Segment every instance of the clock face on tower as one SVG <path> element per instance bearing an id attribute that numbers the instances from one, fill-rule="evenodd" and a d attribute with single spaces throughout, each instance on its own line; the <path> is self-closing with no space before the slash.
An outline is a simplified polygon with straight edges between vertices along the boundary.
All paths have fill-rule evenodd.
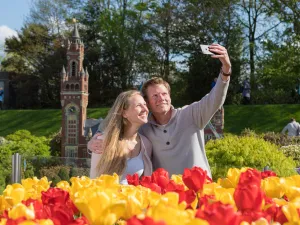
<path id="1" fill-rule="evenodd" d="M 68 112 L 71 114 L 77 113 L 76 112 L 76 107 L 74 106 L 72 106 L 68 108 Z"/>

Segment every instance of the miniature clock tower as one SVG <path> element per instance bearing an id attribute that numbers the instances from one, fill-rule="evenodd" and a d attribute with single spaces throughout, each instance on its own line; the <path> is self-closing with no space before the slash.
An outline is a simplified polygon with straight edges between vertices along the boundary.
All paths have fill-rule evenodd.
<path id="1" fill-rule="evenodd" d="M 62 109 L 62 129 L 61 152 L 62 157 L 88 158 L 87 149 L 87 141 L 84 135 L 84 124 L 86 119 L 86 115 L 88 102 L 88 80 L 89 76 L 88 71 L 83 69 L 84 49 L 84 45 L 80 38 L 77 27 L 75 22 L 71 41 L 68 39 L 67 52 L 67 63 L 66 70 L 64 65 L 61 74 L 61 78 L 60 97 Z"/>

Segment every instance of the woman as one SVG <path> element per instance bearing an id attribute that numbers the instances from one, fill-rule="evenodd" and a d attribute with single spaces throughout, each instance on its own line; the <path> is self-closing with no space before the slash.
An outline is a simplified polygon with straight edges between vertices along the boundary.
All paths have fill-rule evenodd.
<path id="1" fill-rule="evenodd" d="M 144 124 L 148 122 L 148 114 L 149 112 L 144 99 L 138 91 L 132 90 L 130 91 L 122 92 L 117 98 L 114 103 L 102 125 L 102 130 L 104 130 L 104 135 L 96 137 L 94 137 L 103 139 L 102 151 L 100 154 L 92 153 L 91 168 L 90 177 L 93 178 L 100 176 L 102 174 L 107 174 L 111 175 L 116 172 L 120 177 L 120 183 L 125 184 L 127 183 L 126 177 L 128 174 L 132 175 L 136 173 L 140 176 L 144 175 L 148 176 L 152 174 L 152 165 L 151 161 L 152 149 L 152 144 L 146 137 L 139 134 L 138 133 L 139 128 Z"/>

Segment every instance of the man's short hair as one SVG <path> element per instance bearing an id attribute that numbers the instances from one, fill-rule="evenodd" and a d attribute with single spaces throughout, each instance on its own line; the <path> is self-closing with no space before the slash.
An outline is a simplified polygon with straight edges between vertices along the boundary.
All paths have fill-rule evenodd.
<path id="1" fill-rule="evenodd" d="M 147 90 L 149 86 L 157 85 L 160 84 L 164 85 L 167 89 L 170 95 L 171 93 L 171 91 L 169 83 L 162 79 L 163 78 L 158 77 L 154 77 L 148 80 L 143 84 L 141 92 L 142 92 L 142 95 L 146 100 L 148 96 L 147 95 Z"/>
<path id="2" fill-rule="evenodd" d="M 292 122 L 296 121 L 295 118 L 291 118 L 290 122 L 291 121 Z"/>

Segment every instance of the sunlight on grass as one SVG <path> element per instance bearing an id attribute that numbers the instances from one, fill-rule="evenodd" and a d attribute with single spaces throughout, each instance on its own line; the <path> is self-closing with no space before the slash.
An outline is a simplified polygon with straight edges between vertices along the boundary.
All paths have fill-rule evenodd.
<path id="1" fill-rule="evenodd" d="M 238 134 L 247 127 L 259 133 L 270 131 L 280 132 L 292 116 L 298 121 L 300 121 L 300 105 L 294 105 L 248 105 L 246 106 L 242 105 L 238 106 L 234 105 L 229 105 L 225 106 L 225 132 L 229 133 Z M 42 110 L 6 110 L 0 111 L 0 136 L 5 136 L 21 129 L 29 130 L 33 134 L 39 136 L 47 136 L 59 130 L 61 126 L 61 110 L 57 109 L 46 109 Z M 97 119 L 100 117 L 104 118 L 107 114 L 109 108 L 92 108 L 88 110 L 88 117 Z"/>

